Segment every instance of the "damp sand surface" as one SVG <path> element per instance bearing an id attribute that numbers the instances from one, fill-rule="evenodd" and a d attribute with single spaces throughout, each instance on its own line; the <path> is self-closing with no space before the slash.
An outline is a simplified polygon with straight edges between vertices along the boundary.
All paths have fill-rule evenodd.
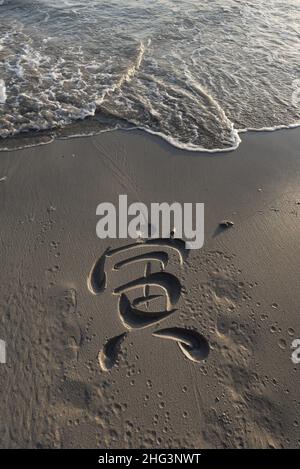
<path id="1" fill-rule="evenodd" d="M 117 131 L 93 137 L 54 141 L 48 145 L 0 153 L 0 188 L 1 234 L 0 337 L 7 342 L 7 364 L 0 364 L 1 448 L 72 448 L 141 448 L 284 448 L 299 447 L 299 366 L 291 362 L 291 342 L 300 336 L 299 302 L 300 132 L 295 129 L 268 133 L 246 133 L 237 151 L 213 155 L 179 150 L 158 138 L 141 131 Z M 101 201 L 118 203 L 119 194 L 128 194 L 128 202 L 205 202 L 205 241 L 203 249 L 187 252 L 174 240 L 131 247 L 133 240 L 101 240 L 96 237 L 96 207 Z M 234 222 L 227 230 L 220 226 L 223 219 Z"/>

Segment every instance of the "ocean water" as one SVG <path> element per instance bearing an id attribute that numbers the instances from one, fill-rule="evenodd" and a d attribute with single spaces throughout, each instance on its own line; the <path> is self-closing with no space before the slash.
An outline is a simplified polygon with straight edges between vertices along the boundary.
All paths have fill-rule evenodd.
<path id="1" fill-rule="evenodd" d="M 111 129 L 137 127 L 162 136 L 174 145 L 192 150 L 218 151 L 236 148 L 240 141 L 239 133 L 248 129 L 270 129 L 299 125 L 300 119 L 300 0 L 270 0 L 263 2 L 256 0 L 88 0 L 0 0 L 0 146 L 5 149 L 9 141 L 17 137 L 20 146 L 23 137 L 37 131 L 53 135 L 94 133 Z"/>

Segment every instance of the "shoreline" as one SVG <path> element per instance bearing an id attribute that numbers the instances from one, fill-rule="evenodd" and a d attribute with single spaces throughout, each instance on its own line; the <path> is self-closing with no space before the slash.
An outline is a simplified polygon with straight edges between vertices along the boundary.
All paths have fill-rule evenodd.
<path id="1" fill-rule="evenodd" d="M 300 443 L 294 422 L 300 419 L 299 397 L 300 367 L 291 361 L 291 341 L 300 336 L 299 294 L 300 129 L 245 133 L 242 144 L 234 151 L 223 154 L 196 153 L 177 149 L 158 137 L 139 130 L 106 132 L 96 136 L 56 140 L 50 144 L 0 153 L 0 186 L 2 282 L 0 286 L 0 337 L 7 343 L 7 364 L 0 366 L 1 389 L 0 416 L 6 424 L 2 436 L 2 448 L 263 448 L 298 448 Z M 129 330 L 125 327 L 113 289 L 144 274 L 144 263 L 117 272 L 107 265 L 107 289 L 101 294 L 92 294 L 88 288 L 89 275 L 94 264 L 107 249 L 128 245 L 130 240 L 100 240 L 96 235 L 96 207 L 102 200 L 116 204 L 119 194 L 127 194 L 129 202 L 203 202 L 205 206 L 205 239 L 203 249 L 192 251 L 182 267 L 172 255 L 167 269 L 182 283 L 183 289 L 174 313 L 154 326 Z M 211 353 L 200 363 L 191 362 L 181 351 L 176 342 L 152 335 L 161 328 L 186 328 L 202 334 L 209 343 Z M 105 373 L 99 365 L 99 354 L 109 339 L 125 333 L 117 363 Z M 233 219 L 234 227 L 220 233 L 218 226 L 222 219 Z"/>

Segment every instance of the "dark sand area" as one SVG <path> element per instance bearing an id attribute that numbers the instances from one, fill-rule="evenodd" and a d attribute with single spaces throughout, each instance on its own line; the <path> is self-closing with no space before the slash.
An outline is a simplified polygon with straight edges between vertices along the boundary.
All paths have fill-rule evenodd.
<path id="1" fill-rule="evenodd" d="M 178 150 L 162 140 L 141 131 L 116 131 L 92 137 L 57 140 L 50 144 L 0 154 L 1 266 L 0 302 L 0 337 L 7 343 L 7 364 L 0 364 L 0 446 L 5 448 L 72 447 L 125 448 L 129 447 L 248 448 L 295 448 L 300 446 L 300 366 L 291 362 L 291 342 L 300 336 L 300 287 L 299 274 L 300 252 L 300 129 L 272 132 L 251 132 L 242 135 L 242 143 L 236 151 L 211 155 Z M 111 286 L 126 282 L 143 274 L 144 265 L 134 265 L 118 276 L 108 267 L 107 289 L 99 295 L 93 295 L 87 287 L 89 272 L 106 248 L 129 244 L 126 240 L 101 240 L 96 237 L 96 206 L 103 201 L 118 203 L 118 194 L 128 194 L 129 202 L 205 202 L 205 243 L 202 249 L 192 251 L 181 266 L 173 252 L 168 269 L 184 286 L 175 312 L 158 325 L 126 331 L 121 319 L 117 296 L 112 294 Z M 211 349 L 208 357 L 199 363 L 190 361 L 182 352 L 175 341 L 153 336 L 154 329 L 176 327 L 196 330 L 206 338 Z M 100 368 L 98 354 L 107 340 L 125 332 L 117 363 L 107 373 Z M 223 232 L 217 229 L 222 219 L 231 219 L 235 226 Z"/>

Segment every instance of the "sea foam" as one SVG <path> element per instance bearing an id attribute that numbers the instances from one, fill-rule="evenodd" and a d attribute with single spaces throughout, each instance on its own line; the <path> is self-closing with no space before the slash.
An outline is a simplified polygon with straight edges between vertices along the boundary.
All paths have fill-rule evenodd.
<path id="1" fill-rule="evenodd" d="M 5 104 L 5 103 L 7 99 L 6 87 L 5 82 L 4 80 L 0 79 L 0 104 Z"/>

